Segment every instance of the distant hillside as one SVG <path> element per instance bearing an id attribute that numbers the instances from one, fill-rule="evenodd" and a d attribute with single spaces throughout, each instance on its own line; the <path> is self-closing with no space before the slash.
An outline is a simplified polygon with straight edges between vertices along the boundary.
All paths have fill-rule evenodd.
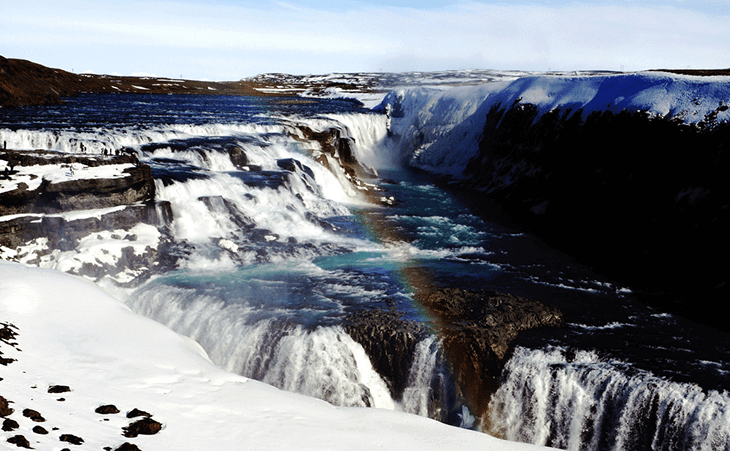
<path id="1" fill-rule="evenodd" d="M 13 107 L 31 105 L 49 105 L 62 103 L 62 98 L 83 93 L 136 93 L 230 95 L 248 95 L 253 96 L 282 95 L 282 93 L 270 92 L 271 86 L 263 81 L 210 82 L 150 77 L 125 77 L 104 75 L 76 74 L 59 69 L 49 68 L 29 61 L 17 59 L 6 59 L 0 55 L 0 107 Z"/>
<path id="2" fill-rule="evenodd" d="M 61 96 L 70 96 L 88 88 L 89 82 L 76 75 L 57 69 L 51 69 L 29 61 L 5 58 L 0 55 L 0 106 L 19 106 L 37 104 L 59 104 Z"/>

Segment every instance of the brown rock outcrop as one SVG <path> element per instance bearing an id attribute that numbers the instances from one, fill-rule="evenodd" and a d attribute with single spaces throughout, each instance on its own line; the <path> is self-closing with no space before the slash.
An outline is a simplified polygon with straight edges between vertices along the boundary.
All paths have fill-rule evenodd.
<path id="1" fill-rule="evenodd" d="M 436 317 L 445 357 L 449 361 L 459 394 L 467 403 L 472 413 L 479 417 L 485 413 L 492 394 L 497 390 L 503 365 L 509 357 L 519 333 L 526 330 L 544 327 L 554 327 L 562 325 L 563 317 L 559 309 L 537 301 L 492 291 L 472 291 L 455 288 L 425 290 L 416 296 L 417 300 Z"/>

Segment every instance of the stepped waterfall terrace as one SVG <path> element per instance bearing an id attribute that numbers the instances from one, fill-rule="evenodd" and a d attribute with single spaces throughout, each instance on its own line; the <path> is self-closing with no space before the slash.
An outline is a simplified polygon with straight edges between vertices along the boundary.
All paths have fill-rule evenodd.
<path id="1" fill-rule="evenodd" d="M 341 405 L 400 409 L 512 439 L 574 449 L 728 449 L 727 337 L 636 302 L 629 291 L 552 250 L 531 235 L 474 212 L 469 197 L 436 184 L 431 177 L 391 167 L 387 118 L 341 101 L 323 100 L 312 103 L 280 103 L 275 99 L 155 96 L 81 96 L 65 106 L 22 110 L 13 125 L 3 124 L 2 138 L 13 149 L 45 148 L 72 153 L 131 152 L 153 169 L 155 204 L 89 232 L 73 228 L 74 222 L 119 214 L 103 210 L 87 211 L 85 219 L 54 212 L 56 223 L 74 243 L 55 247 L 40 239 L 1 249 L 5 258 L 86 275 L 115 293 L 133 309 L 197 340 L 216 364 L 228 370 Z M 481 334 L 526 298 L 542 302 L 517 310 L 530 313 L 542 306 L 546 326 L 560 323 L 552 306 L 560 307 L 564 327 L 521 331 L 514 351 Z M 84 169 L 79 162 L 65 164 L 77 174 Z M 489 376 L 476 381 L 477 370 Z"/>

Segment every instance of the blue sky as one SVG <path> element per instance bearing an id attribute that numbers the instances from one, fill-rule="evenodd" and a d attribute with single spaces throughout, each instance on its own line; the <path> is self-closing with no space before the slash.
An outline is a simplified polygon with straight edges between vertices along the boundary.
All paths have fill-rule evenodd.
<path id="1" fill-rule="evenodd" d="M 726 1 L 702 0 L 522 1 L 377 0 L 259 1 L 210 0 L 161 1 L 127 0 L 40 0 L 4 1 L 0 7 L 0 56 L 20 58 L 71 71 L 128 75 L 139 74 L 218 80 L 233 80 L 265 72 L 312 74 L 335 72 L 462 69 L 466 68 L 543 70 L 685 68 L 730 68 L 730 7 Z"/>

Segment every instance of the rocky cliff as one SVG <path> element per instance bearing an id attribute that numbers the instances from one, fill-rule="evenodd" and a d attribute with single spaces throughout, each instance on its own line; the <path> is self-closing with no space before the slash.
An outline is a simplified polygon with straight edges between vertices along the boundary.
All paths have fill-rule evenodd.
<path id="1" fill-rule="evenodd" d="M 166 244 L 160 235 L 171 216 L 169 205 L 154 203 L 155 184 L 150 167 L 139 162 L 135 156 L 93 157 L 40 151 L 23 152 L 8 150 L 0 152 L 0 253 L 4 259 L 45 266 L 59 267 L 71 273 L 95 279 L 108 275 L 116 276 L 118 282 L 127 282 L 133 278 L 169 264 L 157 250 Z M 103 242 L 119 252 L 112 253 L 95 248 Z"/>
<path id="2" fill-rule="evenodd" d="M 517 103 L 510 105 L 497 104 L 490 109 L 477 154 L 469 162 L 464 172 L 470 187 L 483 192 L 551 243 L 611 276 L 627 282 L 650 302 L 661 300 L 663 307 L 722 327 L 707 311 L 728 298 L 727 276 L 730 268 L 725 257 L 730 249 L 726 235 L 730 222 L 727 194 L 730 190 L 728 146 L 730 139 L 730 123 L 715 123 L 714 117 L 728 109 L 724 104 L 698 124 L 685 124 L 679 119 L 651 116 L 639 111 L 598 111 L 585 116 L 581 112 L 561 107 L 539 116 L 537 107 L 528 103 Z"/>

